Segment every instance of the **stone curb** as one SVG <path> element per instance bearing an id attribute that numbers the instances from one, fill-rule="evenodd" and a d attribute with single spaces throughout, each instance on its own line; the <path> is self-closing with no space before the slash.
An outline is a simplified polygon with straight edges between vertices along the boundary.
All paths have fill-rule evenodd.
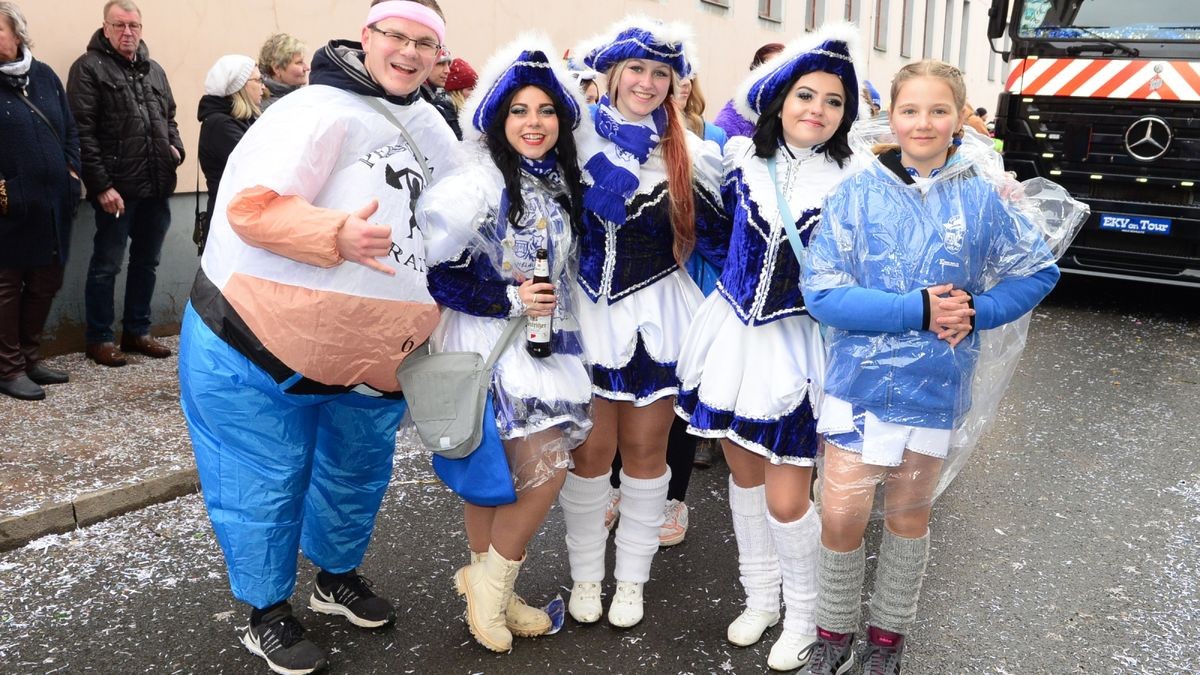
<path id="1" fill-rule="evenodd" d="M 28 513 L 0 519 L 0 552 L 13 550 L 45 535 L 63 533 L 148 506 L 195 493 L 199 490 L 198 475 L 194 468 L 182 469 L 127 485 L 104 489 L 81 495 L 70 502 L 62 503 L 49 502 Z"/>

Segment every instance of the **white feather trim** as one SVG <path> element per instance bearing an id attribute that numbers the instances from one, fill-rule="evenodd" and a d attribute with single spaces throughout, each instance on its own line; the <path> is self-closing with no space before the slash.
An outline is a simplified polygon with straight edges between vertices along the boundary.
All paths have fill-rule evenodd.
<path id="1" fill-rule="evenodd" d="M 696 71 L 694 57 L 698 54 L 694 40 L 694 33 L 690 25 L 682 22 L 668 21 L 645 15 L 636 14 L 627 16 L 615 22 L 605 31 L 581 42 L 571 52 L 582 64 L 584 59 L 592 50 L 615 41 L 621 32 L 631 28 L 637 28 L 651 33 L 664 44 L 682 43 L 684 56 Z"/>
<path id="2" fill-rule="evenodd" d="M 578 82 L 570 73 L 564 61 L 557 56 L 558 52 L 545 34 L 540 32 L 528 32 L 521 35 L 494 53 L 480 72 L 475 89 L 464 105 L 459 117 L 464 136 L 464 142 L 481 143 L 483 134 L 473 127 L 473 118 L 489 91 L 524 51 L 541 51 L 548 59 L 551 71 L 563 89 L 571 95 L 580 112 L 580 121 L 575 133 L 578 143 L 580 131 L 591 128 L 590 112 L 584 95 L 580 90 Z"/>
<path id="3" fill-rule="evenodd" d="M 848 22 L 834 22 L 825 24 L 818 30 L 804 35 L 788 43 L 783 51 L 767 62 L 751 72 L 738 87 L 734 99 L 734 104 L 739 114 L 752 123 L 757 123 L 759 114 L 750 109 L 747 103 L 749 92 L 755 83 L 766 78 L 782 69 L 804 53 L 814 50 L 826 41 L 832 40 L 845 42 L 858 80 L 860 89 L 864 76 L 862 68 L 865 64 L 859 49 L 860 28 Z"/>

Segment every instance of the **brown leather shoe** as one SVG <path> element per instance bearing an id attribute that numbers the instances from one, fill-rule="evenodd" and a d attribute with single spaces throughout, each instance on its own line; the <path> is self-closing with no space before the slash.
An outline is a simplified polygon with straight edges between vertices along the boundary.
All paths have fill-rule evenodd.
<path id="1" fill-rule="evenodd" d="M 123 333 L 120 346 L 120 349 L 126 352 L 136 352 L 154 358 L 165 358 L 171 356 L 172 352 L 171 349 L 159 342 L 149 335 L 137 336 L 133 336 Z"/>
<path id="2" fill-rule="evenodd" d="M 124 353 L 111 342 L 88 344 L 85 351 L 86 356 L 98 364 L 110 367 L 119 367 L 127 364 L 127 360 Z"/>

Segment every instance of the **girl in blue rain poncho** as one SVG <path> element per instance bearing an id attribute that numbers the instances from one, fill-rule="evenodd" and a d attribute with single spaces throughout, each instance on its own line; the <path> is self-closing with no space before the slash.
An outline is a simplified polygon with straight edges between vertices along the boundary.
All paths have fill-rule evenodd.
<path id="1" fill-rule="evenodd" d="M 1060 275 L 1039 224 L 1000 193 L 993 181 L 995 156 L 985 141 L 963 132 L 965 89 L 960 71 L 939 61 L 924 61 L 903 67 L 893 82 L 888 120 L 863 123 L 852 135 L 866 139 L 887 124 L 899 145 L 874 147 L 878 159 L 867 169 L 846 181 L 827 199 L 822 223 L 811 241 L 803 288 L 810 313 L 831 329 L 823 399 L 818 427 L 825 440 L 821 493 L 822 531 L 818 578 L 817 641 L 807 673 L 842 673 L 852 666 L 865 564 L 863 537 L 878 484 L 884 487 L 884 528 L 868 625 L 867 671 L 898 674 L 905 636 L 915 620 L 918 596 L 928 557 L 930 508 L 955 433 L 972 408 L 972 387 L 983 330 L 995 329 L 1026 315 L 1052 288 Z"/>

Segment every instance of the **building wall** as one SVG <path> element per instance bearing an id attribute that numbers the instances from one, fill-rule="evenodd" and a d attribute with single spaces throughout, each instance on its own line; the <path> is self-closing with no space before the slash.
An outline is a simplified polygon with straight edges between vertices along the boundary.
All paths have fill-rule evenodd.
<path id="1" fill-rule="evenodd" d="M 440 0 L 448 23 L 447 45 L 453 53 L 480 67 L 494 49 L 526 30 L 541 30 L 563 50 L 597 33 L 625 14 L 636 13 L 690 23 L 695 30 L 700 75 L 712 118 L 744 77 L 752 54 L 764 42 L 787 42 L 810 27 L 851 17 L 860 28 L 860 50 L 867 62 L 860 67 L 886 98 L 891 75 L 905 63 L 928 54 L 964 66 L 972 105 L 993 108 L 1007 69 L 991 56 L 986 38 L 987 0 L 562 0 L 536 3 L 523 0 Z M 289 32 L 308 44 L 310 53 L 332 38 L 358 38 L 369 0 L 139 0 L 144 22 L 143 36 L 153 58 L 165 68 L 178 106 L 177 119 L 190 157 L 180 171 L 179 193 L 195 191 L 197 169 L 195 151 L 199 126 L 195 114 L 205 73 L 217 57 L 230 52 L 256 56 L 261 43 L 273 32 Z M 66 79 L 71 63 L 83 52 L 93 32 L 101 26 L 103 0 L 17 0 L 30 23 L 35 55 Z M 177 323 L 197 261 L 191 241 L 192 199 L 181 196 L 173 200 L 174 223 L 163 252 L 162 271 L 154 305 L 156 331 L 170 331 Z M 94 224 L 90 207 L 84 205 L 76 222 L 72 261 L 48 326 L 51 349 L 73 349 L 82 344 L 83 284 Z M 906 21 L 911 25 L 910 48 L 902 54 Z M 779 20 L 760 19 L 760 7 Z M 932 30 L 926 30 L 927 7 L 931 13 Z"/>

